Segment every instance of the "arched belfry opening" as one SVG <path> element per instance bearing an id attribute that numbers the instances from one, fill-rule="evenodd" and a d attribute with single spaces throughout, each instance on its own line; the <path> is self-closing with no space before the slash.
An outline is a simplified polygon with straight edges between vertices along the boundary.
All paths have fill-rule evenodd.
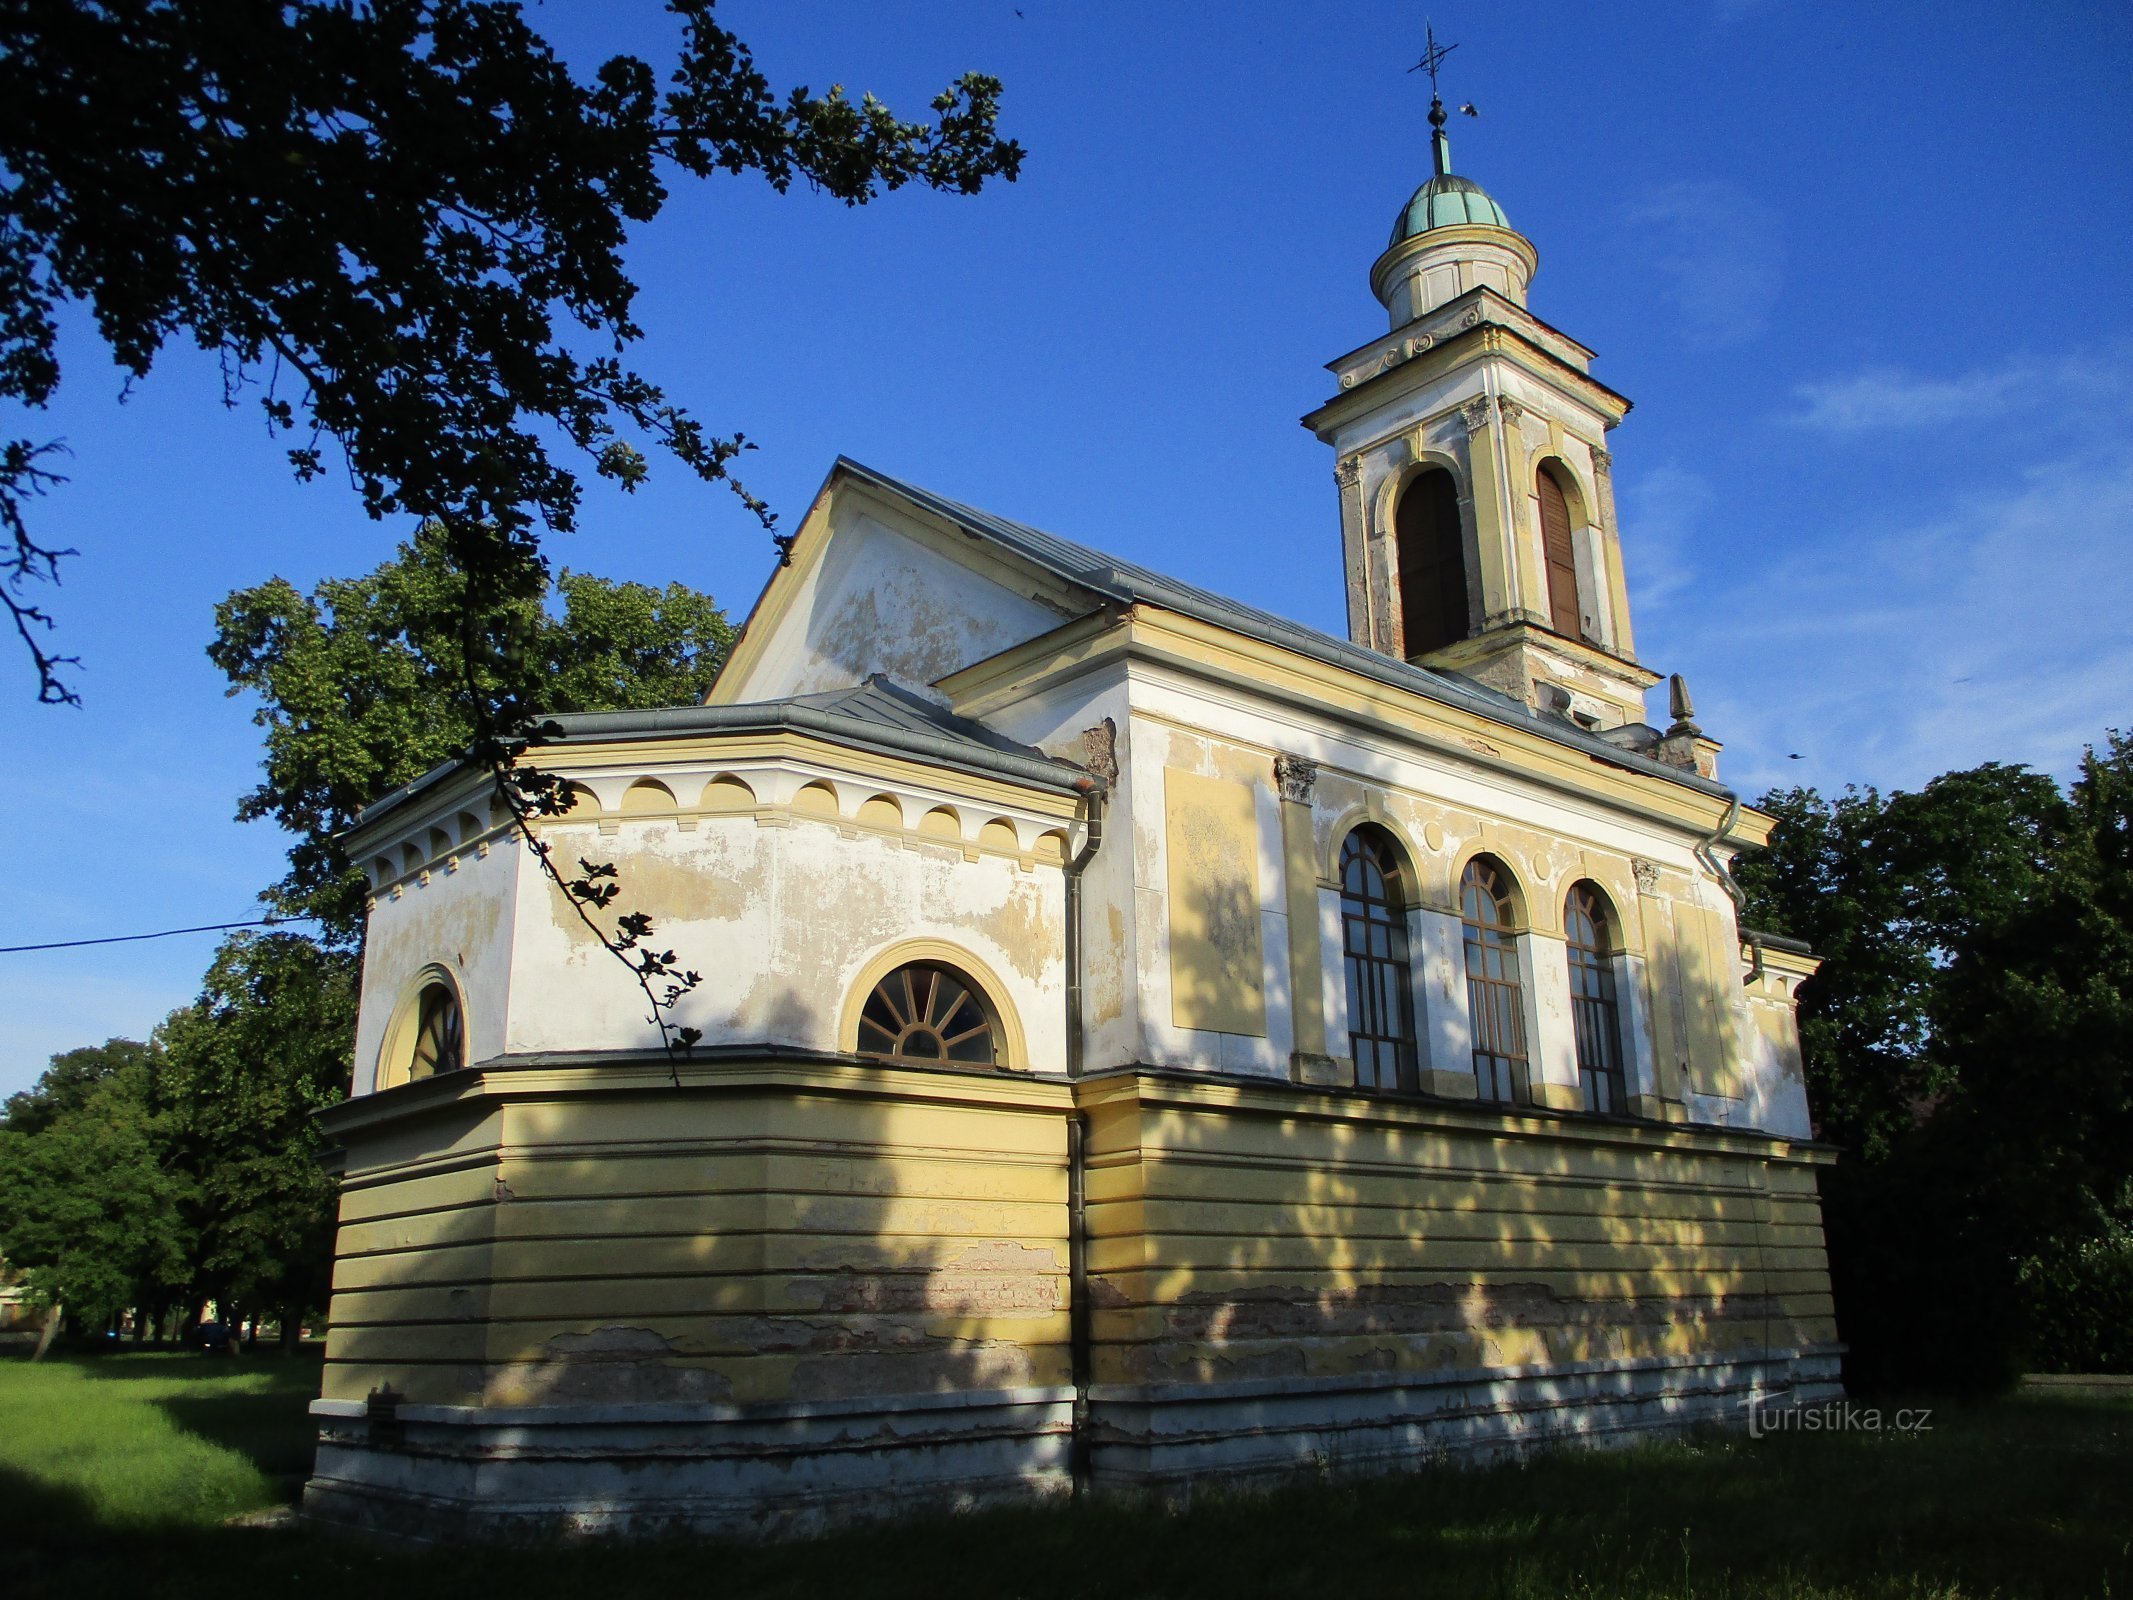
<path id="1" fill-rule="evenodd" d="M 1402 491 L 1394 514 L 1403 648 L 1408 658 L 1424 655 L 1467 637 L 1469 627 L 1467 577 L 1456 481 L 1448 470 L 1433 467 L 1416 476 Z"/>
<path id="2" fill-rule="evenodd" d="M 1551 627 L 1558 634 L 1574 639 L 1582 637 L 1571 502 L 1557 468 L 1551 463 L 1543 463 L 1537 470 L 1537 489 L 1544 554 Z"/>

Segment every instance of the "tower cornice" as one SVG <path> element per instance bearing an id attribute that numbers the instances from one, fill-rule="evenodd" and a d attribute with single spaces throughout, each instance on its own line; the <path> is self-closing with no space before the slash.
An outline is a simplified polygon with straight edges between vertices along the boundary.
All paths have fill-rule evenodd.
<path id="1" fill-rule="evenodd" d="M 1343 425 L 1459 369 L 1494 357 L 1503 360 L 1566 393 L 1613 428 L 1632 407 L 1632 401 L 1596 380 L 1518 328 L 1482 315 L 1469 317 L 1464 313 L 1452 318 L 1453 327 L 1444 336 L 1414 336 L 1404 343 L 1397 338 L 1364 347 L 1356 366 L 1343 370 L 1339 362 L 1332 369 L 1342 372 L 1343 391 L 1300 419 L 1302 424 L 1326 440 Z M 1434 317 L 1410 326 L 1424 327 Z"/>

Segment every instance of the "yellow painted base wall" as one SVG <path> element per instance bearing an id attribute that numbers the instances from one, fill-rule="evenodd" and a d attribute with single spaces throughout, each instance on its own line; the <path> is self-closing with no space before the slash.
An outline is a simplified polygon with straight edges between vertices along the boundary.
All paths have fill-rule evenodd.
<path id="1" fill-rule="evenodd" d="M 323 1397 L 358 1401 L 385 1384 L 415 1403 L 486 1406 L 785 1401 L 1061 1384 L 1067 1382 L 1066 1086 L 1023 1078 L 867 1067 L 682 1067 L 686 1088 L 677 1093 L 664 1066 L 613 1064 L 571 1069 L 494 1070 L 436 1082 L 427 1106 L 357 1102 L 373 1119 L 338 1129 L 348 1151 Z"/>
<path id="2" fill-rule="evenodd" d="M 1828 1157 L 1759 1137 L 1383 1101 L 1283 1087 L 1244 1087 L 1138 1074 L 1081 1085 L 1090 1123 L 1087 1183 L 1097 1386 L 1444 1372 L 1706 1355 L 1744 1357 L 1833 1347 L 1836 1338 L 1813 1165 Z"/>
<path id="3" fill-rule="evenodd" d="M 1813 1169 L 1826 1155 L 1769 1138 L 1137 1071 L 1080 1081 L 828 1062 L 683 1063 L 620 1062 L 471 1071 L 350 1102 L 329 1121 L 347 1157 L 312 1515 L 374 1528 L 521 1532 L 813 1528 L 852 1516 L 1064 1493 L 1072 1406 L 1069 1133 L 1085 1117 L 1091 1483 L 1131 1491 L 1329 1463 L 1366 1471 L 1432 1454 L 1729 1417 L 1775 1389 L 1808 1399 L 1835 1394 L 1835 1337 Z M 398 1408 L 364 1402 L 389 1386 Z"/>

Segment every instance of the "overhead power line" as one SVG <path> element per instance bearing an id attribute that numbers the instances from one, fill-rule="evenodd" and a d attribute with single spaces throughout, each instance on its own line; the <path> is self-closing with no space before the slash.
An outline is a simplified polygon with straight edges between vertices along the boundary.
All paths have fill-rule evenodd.
<path id="1" fill-rule="evenodd" d="M 270 917 L 256 920 L 170 929 L 147 933 L 0 947 L 0 954 L 20 953 L 149 940 L 194 933 L 279 925 L 316 920 L 308 917 Z"/>

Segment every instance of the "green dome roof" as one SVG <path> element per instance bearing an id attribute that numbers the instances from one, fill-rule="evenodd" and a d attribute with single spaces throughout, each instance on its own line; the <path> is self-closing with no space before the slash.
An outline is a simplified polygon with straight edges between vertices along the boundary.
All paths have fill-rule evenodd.
<path id="1" fill-rule="evenodd" d="M 1441 175 L 1428 180 L 1419 187 L 1396 218 L 1390 242 L 1392 246 L 1436 228 L 1463 225 L 1481 225 L 1511 228 L 1504 211 L 1479 184 L 1458 175 Z"/>

